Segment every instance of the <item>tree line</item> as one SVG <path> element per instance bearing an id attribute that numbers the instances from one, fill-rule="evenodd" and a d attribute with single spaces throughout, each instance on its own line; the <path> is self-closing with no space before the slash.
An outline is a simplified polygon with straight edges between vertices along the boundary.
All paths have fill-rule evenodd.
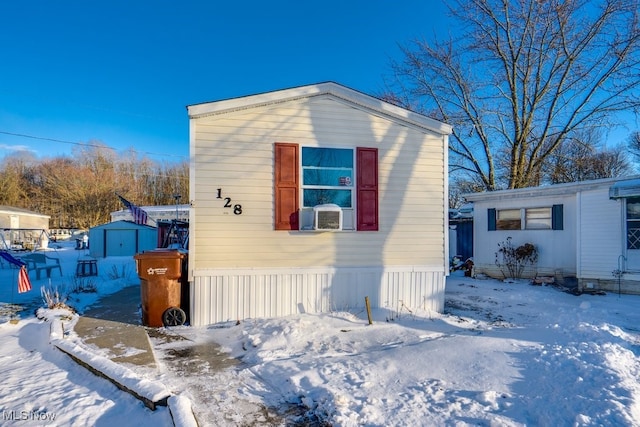
<path id="1" fill-rule="evenodd" d="M 188 203 L 189 166 L 187 161 L 177 162 L 159 162 L 139 155 L 133 149 L 121 154 L 99 143 L 75 148 L 70 156 L 61 156 L 49 158 L 38 158 L 25 152 L 20 152 L 5 157 L 0 164 L 0 205 L 22 208 L 50 216 L 50 228 L 72 228 L 87 229 L 110 221 L 110 213 L 125 208 L 116 194 L 120 194 L 126 199 L 138 206 L 171 205 L 176 203 L 176 195 L 180 196 L 180 203 Z"/>

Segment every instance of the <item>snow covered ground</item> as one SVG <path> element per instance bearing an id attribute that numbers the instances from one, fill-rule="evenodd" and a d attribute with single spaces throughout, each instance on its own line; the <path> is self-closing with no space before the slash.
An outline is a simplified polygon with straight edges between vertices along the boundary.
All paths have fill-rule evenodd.
<path id="1" fill-rule="evenodd" d="M 640 310 L 640 296 L 610 294 L 574 296 L 551 286 L 533 286 L 525 282 L 505 283 L 494 280 L 476 280 L 456 275 L 447 278 L 445 314 L 412 312 L 395 308 L 375 310 L 373 326 L 368 324 L 365 312 L 338 312 L 319 315 L 306 314 L 278 319 L 252 319 L 198 328 L 180 327 L 162 331 L 167 339 L 153 338 L 160 362 L 157 369 L 135 368 L 141 377 L 163 382 L 174 394 L 189 398 L 200 425 L 277 425 L 297 419 L 300 425 L 381 426 L 433 425 L 454 426 L 627 426 L 640 425 Z M 49 344 L 49 324 L 34 317 L 32 310 L 40 304 L 39 289 L 48 279 L 35 280 L 33 292 L 17 295 L 17 270 L 0 269 L 0 301 L 7 303 L 0 312 L 0 426 L 25 417 L 24 425 L 172 425 L 167 408 L 150 411 L 142 403 L 80 367 Z M 138 282 L 131 257 L 99 260 L 100 276 L 94 279 L 99 292 L 73 294 L 69 303 L 81 311 L 95 302 L 98 297 Z M 219 371 L 196 358 L 183 360 L 201 364 L 185 373 L 163 357 L 190 347 L 210 348 L 212 343 L 218 343 L 231 359 L 227 367 Z M 74 284 L 75 261 L 82 253 L 66 246 L 51 254 L 63 260 L 63 279 L 54 274 L 52 285 Z M 11 322 L 10 302 L 25 306 L 16 325 Z"/>

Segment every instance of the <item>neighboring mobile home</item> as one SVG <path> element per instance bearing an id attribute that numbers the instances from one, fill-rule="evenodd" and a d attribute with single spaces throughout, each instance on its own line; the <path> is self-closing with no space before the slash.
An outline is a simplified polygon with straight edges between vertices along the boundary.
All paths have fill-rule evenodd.
<path id="1" fill-rule="evenodd" d="M 247 318 L 283 316 L 303 312 L 324 312 L 364 306 L 368 296 L 372 307 L 433 311 L 443 310 L 445 277 L 448 272 L 447 146 L 450 126 L 331 82 L 239 98 L 189 106 L 190 130 L 190 223 L 189 266 L 192 322 L 193 326 Z"/>
<path id="2" fill-rule="evenodd" d="M 0 241 L 0 249 L 26 249 L 47 248 L 49 241 L 48 235 L 50 216 L 37 213 L 26 209 L 9 206 L 0 206 L 0 230 L 2 231 Z"/>
<path id="3" fill-rule="evenodd" d="M 502 277 L 502 273 L 496 265 L 496 253 L 499 245 L 510 236 L 515 247 L 530 242 L 537 247 L 539 257 L 535 268 L 526 270 L 526 277 L 539 276 L 553 276 L 560 282 L 569 278 L 576 278 L 580 289 L 597 289 L 640 294 L 640 177 L 624 178 L 604 179 L 520 189 L 470 194 L 465 195 L 466 200 L 474 203 L 474 261 L 476 273 L 484 273 L 493 277 Z"/>

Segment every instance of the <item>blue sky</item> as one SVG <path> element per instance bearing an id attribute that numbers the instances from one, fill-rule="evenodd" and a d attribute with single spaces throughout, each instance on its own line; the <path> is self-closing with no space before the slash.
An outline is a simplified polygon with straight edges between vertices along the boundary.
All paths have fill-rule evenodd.
<path id="1" fill-rule="evenodd" d="M 390 58 L 401 59 L 399 45 L 446 30 L 445 8 L 438 0 L 404 0 L 395 2 L 378 0 L 279 1 L 274 2 L 250 1 L 225 2 L 184 0 L 180 1 L 68 1 L 22 0 L 2 3 L 0 7 L 0 157 L 25 148 L 40 157 L 70 154 L 75 144 L 101 142 L 121 152 L 131 147 L 161 161 L 178 161 L 188 158 L 188 130 L 187 105 L 326 81 L 334 81 L 372 95 L 382 92 L 384 75 L 390 74 Z"/>

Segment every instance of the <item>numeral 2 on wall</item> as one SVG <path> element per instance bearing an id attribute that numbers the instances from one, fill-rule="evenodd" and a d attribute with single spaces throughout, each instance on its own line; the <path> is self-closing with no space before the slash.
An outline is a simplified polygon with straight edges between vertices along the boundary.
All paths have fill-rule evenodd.
<path id="1" fill-rule="evenodd" d="M 233 213 L 236 215 L 241 215 L 242 213 L 242 206 L 239 204 L 232 205 L 232 199 L 229 197 L 224 197 L 225 202 L 223 206 L 225 208 L 233 208 Z M 218 187 L 217 192 L 217 199 L 223 199 L 222 194 L 222 189 Z"/>

